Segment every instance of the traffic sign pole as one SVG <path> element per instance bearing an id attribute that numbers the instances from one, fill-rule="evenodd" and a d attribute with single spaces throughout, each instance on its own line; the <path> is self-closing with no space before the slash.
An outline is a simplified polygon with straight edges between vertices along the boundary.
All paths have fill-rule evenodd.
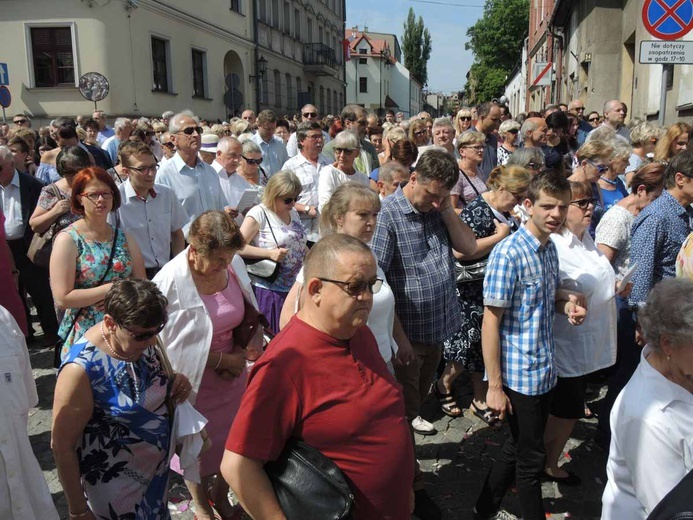
<path id="1" fill-rule="evenodd" d="M 667 90 L 668 76 L 670 72 L 669 67 L 663 66 L 663 72 L 661 81 L 660 104 L 658 118 L 658 125 L 664 126 L 666 106 L 667 96 Z M 671 69 L 673 69 L 672 65 Z M 673 74 L 673 70 L 671 71 Z"/>
<path id="2" fill-rule="evenodd" d="M 3 119 L 3 123 L 6 123 L 6 114 L 5 109 L 6 108 L 2 107 Z"/>

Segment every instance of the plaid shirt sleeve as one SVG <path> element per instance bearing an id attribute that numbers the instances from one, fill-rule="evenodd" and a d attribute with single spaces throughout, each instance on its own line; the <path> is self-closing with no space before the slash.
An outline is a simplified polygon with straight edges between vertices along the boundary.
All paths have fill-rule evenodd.
<path id="1" fill-rule="evenodd" d="M 390 221 L 389 214 L 385 212 L 381 212 L 377 220 L 376 228 L 371 243 L 371 249 L 375 254 L 381 269 L 387 274 L 389 270 L 394 254 L 396 239 L 390 225 Z"/>
<path id="2" fill-rule="evenodd" d="M 516 281 L 518 277 L 515 263 L 507 248 L 502 247 L 502 242 L 492 250 L 486 269 L 483 286 L 483 290 L 484 306 L 507 308 L 511 307 Z"/>
<path id="3" fill-rule="evenodd" d="M 630 266 L 637 263 L 637 267 L 632 278 L 633 286 L 629 299 L 630 305 L 640 305 L 644 303 L 653 285 L 657 261 L 663 246 L 666 230 L 660 225 L 662 220 L 653 215 L 648 215 L 632 230 Z"/>

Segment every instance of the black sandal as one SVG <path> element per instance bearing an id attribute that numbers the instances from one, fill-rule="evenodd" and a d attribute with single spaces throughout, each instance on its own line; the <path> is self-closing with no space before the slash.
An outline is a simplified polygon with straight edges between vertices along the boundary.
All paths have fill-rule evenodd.
<path id="1" fill-rule="evenodd" d="M 494 429 L 498 429 L 502 427 L 502 421 L 498 415 L 489 408 L 484 409 L 480 409 L 472 402 L 470 408 L 474 415 L 481 419 L 483 421 L 490 427 Z"/>
<path id="2" fill-rule="evenodd" d="M 434 394 L 439 401 L 441 406 L 441 410 L 448 416 L 454 418 L 459 417 L 463 415 L 463 410 L 457 403 L 452 393 L 445 394 L 440 391 L 438 387 L 438 381 L 434 381 L 433 388 Z M 459 410 L 456 412 L 452 411 L 455 409 Z"/>

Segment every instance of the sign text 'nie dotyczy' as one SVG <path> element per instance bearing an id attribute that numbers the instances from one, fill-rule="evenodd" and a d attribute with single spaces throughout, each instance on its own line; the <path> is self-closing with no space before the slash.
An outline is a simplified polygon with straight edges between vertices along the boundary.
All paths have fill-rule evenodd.
<path id="1" fill-rule="evenodd" d="M 693 41 L 642 41 L 640 47 L 640 63 L 647 64 L 693 64 Z"/>

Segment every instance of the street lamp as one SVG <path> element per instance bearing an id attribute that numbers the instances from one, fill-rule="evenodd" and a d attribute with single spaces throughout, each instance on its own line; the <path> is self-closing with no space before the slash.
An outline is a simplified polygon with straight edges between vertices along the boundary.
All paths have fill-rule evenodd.
<path id="1" fill-rule="evenodd" d="M 260 56 L 256 63 L 256 69 L 257 75 L 249 75 L 249 81 L 253 82 L 254 79 L 261 79 L 265 76 L 267 68 L 267 61 L 264 56 Z"/>

